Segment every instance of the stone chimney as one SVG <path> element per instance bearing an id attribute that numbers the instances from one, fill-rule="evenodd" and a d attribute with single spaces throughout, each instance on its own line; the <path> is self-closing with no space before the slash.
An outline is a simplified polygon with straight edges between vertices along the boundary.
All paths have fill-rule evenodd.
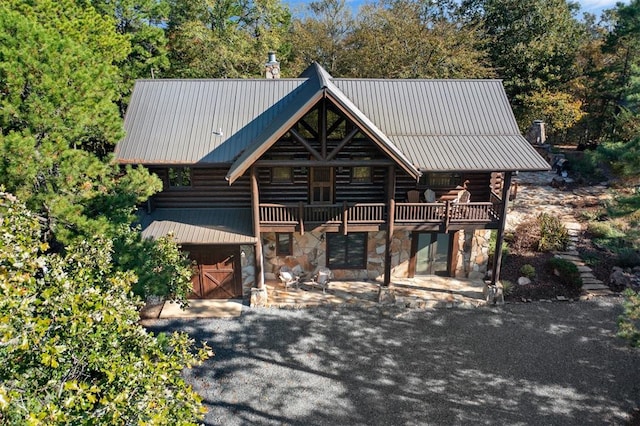
<path id="1" fill-rule="evenodd" d="M 265 77 L 268 79 L 275 79 L 280 78 L 280 65 L 278 61 L 276 61 L 276 57 L 275 52 L 269 50 L 268 55 L 268 61 L 265 65 Z"/>
<path id="2" fill-rule="evenodd" d="M 545 123 L 541 120 L 534 120 L 531 126 L 526 133 L 525 138 L 533 145 L 544 145 L 546 142 L 546 134 Z"/>

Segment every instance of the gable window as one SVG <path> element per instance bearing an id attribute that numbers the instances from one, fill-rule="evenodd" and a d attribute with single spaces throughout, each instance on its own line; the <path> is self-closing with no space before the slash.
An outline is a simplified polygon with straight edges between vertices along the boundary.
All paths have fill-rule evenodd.
<path id="1" fill-rule="evenodd" d="M 292 183 L 293 179 L 292 167 L 273 167 L 271 170 L 271 181 L 274 183 Z"/>
<path id="2" fill-rule="evenodd" d="M 291 233 L 276 233 L 276 255 L 281 256 L 288 256 L 292 255 L 292 245 L 293 239 Z"/>
<path id="3" fill-rule="evenodd" d="M 335 233 L 329 233 L 327 236 L 327 265 L 329 268 L 344 269 L 365 269 L 366 265 L 367 233 L 350 233 L 346 235 Z"/>
<path id="4" fill-rule="evenodd" d="M 168 182 L 170 188 L 174 188 L 191 187 L 192 185 L 191 168 L 187 167 L 170 167 L 168 170 Z"/>
<path id="5" fill-rule="evenodd" d="M 351 181 L 353 183 L 371 183 L 372 179 L 372 172 L 371 167 L 365 166 L 358 166 L 352 168 L 352 172 Z"/>

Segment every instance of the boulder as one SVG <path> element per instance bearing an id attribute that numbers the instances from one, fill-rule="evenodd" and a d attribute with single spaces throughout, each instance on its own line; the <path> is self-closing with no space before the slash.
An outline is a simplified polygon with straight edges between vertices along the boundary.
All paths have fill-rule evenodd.
<path id="1" fill-rule="evenodd" d="M 532 283 L 531 279 L 530 279 L 527 277 L 519 277 L 518 280 L 518 285 L 528 285 Z"/>

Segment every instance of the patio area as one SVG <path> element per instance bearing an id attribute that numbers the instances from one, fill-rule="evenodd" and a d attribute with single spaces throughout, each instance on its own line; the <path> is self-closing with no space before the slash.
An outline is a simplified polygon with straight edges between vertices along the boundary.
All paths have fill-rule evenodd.
<path id="1" fill-rule="evenodd" d="M 391 286 L 395 299 L 396 304 L 411 308 L 427 309 L 432 308 L 461 307 L 471 308 L 486 305 L 483 293 L 484 283 L 480 281 L 434 276 L 407 279 L 397 279 L 393 281 Z M 299 287 L 289 286 L 287 290 L 281 281 L 266 281 L 269 307 L 286 308 L 301 308 L 313 306 L 346 304 L 364 306 L 373 306 L 378 304 L 378 298 L 380 283 L 371 281 L 332 281 L 325 292 L 311 281 L 301 281 Z"/>

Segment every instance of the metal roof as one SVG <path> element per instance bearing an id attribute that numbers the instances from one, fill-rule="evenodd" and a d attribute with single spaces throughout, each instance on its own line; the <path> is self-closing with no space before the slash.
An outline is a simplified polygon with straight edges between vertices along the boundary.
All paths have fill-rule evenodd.
<path id="1" fill-rule="evenodd" d="M 258 241 L 253 235 L 251 213 L 250 209 L 231 209 L 225 208 L 209 209 L 194 208 L 190 209 L 156 209 L 150 214 L 140 214 L 139 221 L 142 227 L 142 238 L 158 238 L 172 233 L 178 244 L 254 244 Z"/>
<path id="2" fill-rule="evenodd" d="M 283 111 L 305 81 L 304 79 L 226 80 L 140 80 L 136 82 L 124 122 L 126 134 L 115 150 L 116 159 L 121 163 L 164 164 L 230 163 Z"/>
<path id="3" fill-rule="evenodd" d="M 288 109 L 282 112 L 242 154 L 233 164 L 226 177 L 231 184 L 239 177 L 286 132 L 297 121 L 312 108 L 321 97 L 328 97 L 344 111 L 372 140 L 376 145 L 408 173 L 418 179 L 420 172 L 412 163 L 376 126 L 373 122 L 354 105 L 331 81 L 331 76 L 318 64 L 314 62 L 302 75 L 308 78 L 296 96 L 294 101 L 288 104 Z"/>
<path id="4" fill-rule="evenodd" d="M 501 81 L 497 80 L 390 80 L 368 79 L 334 79 L 333 83 L 368 117 L 377 125 L 384 134 L 423 171 L 477 170 L 475 171 L 546 170 L 550 166 L 521 135 Z"/>
<path id="5" fill-rule="evenodd" d="M 140 80 L 136 84 L 125 119 L 126 137 L 116 146 L 116 158 L 120 163 L 165 164 L 232 164 L 227 177 L 230 182 L 234 181 L 324 95 L 340 108 L 386 153 L 411 175 L 418 176 L 418 170 L 435 171 L 466 170 L 504 171 L 511 170 L 547 170 L 549 166 L 520 134 L 501 81 L 497 80 L 419 80 L 333 79 L 320 65 L 313 63 L 298 79 L 218 80 Z"/>

